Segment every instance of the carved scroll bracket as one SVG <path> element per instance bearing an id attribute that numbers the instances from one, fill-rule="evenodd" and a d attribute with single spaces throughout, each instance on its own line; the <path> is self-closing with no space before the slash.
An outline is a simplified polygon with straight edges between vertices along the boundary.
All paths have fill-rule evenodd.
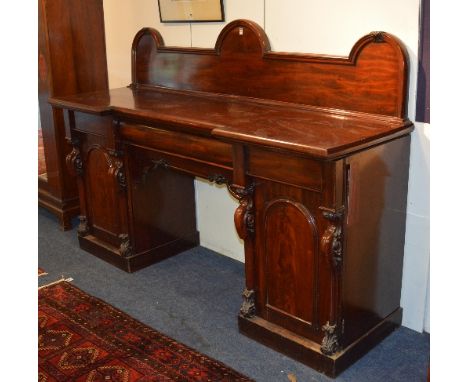
<path id="1" fill-rule="evenodd" d="M 234 220 L 237 232 L 241 239 L 245 239 L 249 234 L 253 234 L 255 230 L 255 223 L 253 203 L 253 194 L 255 186 L 253 182 L 247 186 L 241 186 L 230 183 L 228 179 L 224 175 L 218 174 L 213 174 L 208 176 L 208 180 L 219 185 L 226 184 L 229 192 L 234 198 L 238 200 L 240 205 L 237 208 L 234 215 Z"/>
<path id="2" fill-rule="evenodd" d="M 337 210 L 320 207 L 323 215 L 330 222 L 321 240 L 321 251 L 328 256 L 335 269 L 341 268 L 343 259 L 342 240 L 342 220 L 344 213 L 344 207 Z"/>
<path id="3" fill-rule="evenodd" d="M 71 173 L 78 176 L 82 176 L 84 173 L 84 168 L 80 150 L 80 142 L 78 138 L 74 137 L 66 140 L 71 144 L 73 148 L 71 152 L 67 155 L 66 160 L 67 167 L 70 172 Z"/>
<path id="4" fill-rule="evenodd" d="M 253 203 L 253 194 L 255 185 L 253 183 L 246 187 L 231 184 L 227 186 L 231 195 L 239 201 L 239 205 L 235 211 L 234 218 L 236 229 L 240 238 L 245 239 L 249 235 L 253 235 L 255 231 L 255 221 Z"/>
<path id="5" fill-rule="evenodd" d="M 108 150 L 110 155 L 115 158 L 112 162 L 108 172 L 115 178 L 120 190 L 123 191 L 127 188 L 127 183 L 122 159 L 124 153 L 120 150 Z"/>
<path id="6" fill-rule="evenodd" d="M 115 161 L 115 163 L 113 167 L 111 167 L 110 171 L 114 177 L 115 178 L 120 190 L 125 190 L 127 186 L 126 176 L 124 171 L 123 164 L 121 161 Z"/>

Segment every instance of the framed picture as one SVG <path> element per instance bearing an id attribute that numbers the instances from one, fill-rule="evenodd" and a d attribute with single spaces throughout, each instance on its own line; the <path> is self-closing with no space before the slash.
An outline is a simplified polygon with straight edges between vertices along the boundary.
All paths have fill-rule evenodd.
<path id="1" fill-rule="evenodd" d="M 175 23 L 180 22 L 210 22 L 225 21 L 223 0 L 158 0 L 161 22 L 171 22 Z"/>

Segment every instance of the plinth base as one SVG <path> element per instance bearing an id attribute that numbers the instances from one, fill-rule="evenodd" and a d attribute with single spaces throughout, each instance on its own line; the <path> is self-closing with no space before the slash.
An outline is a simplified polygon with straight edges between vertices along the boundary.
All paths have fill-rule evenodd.
<path id="1" fill-rule="evenodd" d="M 328 376 L 334 378 L 371 349 L 394 330 L 400 326 L 402 317 L 402 309 L 399 308 L 362 336 L 357 340 L 341 351 L 331 356 L 324 355 L 320 350 L 320 345 L 312 341 L 270 322 L 258 317 L 246 318 L 239 316 L 238 319 L 239 331 L 243 334 L 271 348 L 303 363 Z"/>
<path id="2" fill-rule="evenodd" d="M 126 257 L 121 256 L 117 248 L 113 247 L 92 235 L 87 235 L 83 237 L 79 237 L 80 248 L 125 271 L 130 273 L 138 270 L 199 245 L 199 236 L 198 232 L 191 237 L 175 240 L 151 249 L 147 251 L 139 253 Z"/>

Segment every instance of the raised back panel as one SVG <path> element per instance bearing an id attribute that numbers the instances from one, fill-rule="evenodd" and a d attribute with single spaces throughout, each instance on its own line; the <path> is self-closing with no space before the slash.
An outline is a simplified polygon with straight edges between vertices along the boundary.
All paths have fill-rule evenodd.
<path id="1" fill-rule="evenodd" d="M 168 87 L 179 90 L 192 90 L 252 97 L 256 98 L 401 117 L 405 117 L 405 109 L 407 93 L 407 56 L 404 48 L 397 38 L 384 32 L 374 32 L 361 38 L 353 47 L 349 57 L 336 57 L 320 55 L 281 53 L 271 52 L 267 36 L 257 24 L 244 20 L 237 20 L 230 23 L 221 31 L 214 49 L 183 48 L 165 47 L 161 35 L 155 29 L 145 28 L 136 33 L 132 48 L 132 81 L 135 86 L 147 85 Z"/>

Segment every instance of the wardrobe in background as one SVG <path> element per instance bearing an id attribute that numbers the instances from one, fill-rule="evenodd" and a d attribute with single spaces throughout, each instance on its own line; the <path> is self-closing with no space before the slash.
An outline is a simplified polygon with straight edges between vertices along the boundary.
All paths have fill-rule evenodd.
<path id="1" fill-rule="evenodd" d="M 66 230 L 71 228 L 71 219 L 79 213 L 79 202 L 76 181 L 66 168 L 65 161 L 67 154 L 72 150 L 71 143 L 67 141 L 63 113 L 61 109 L 52 108 L 47 101 L 49 97 L 66 95 L 108 89 L 103 7 L 102 0 L 38 0 L 38 91 L 40 120 L 39 143 L 39 161 L 38 194 L 39 206 L 46 208 L 57 216 L 62 229 Z"/>

